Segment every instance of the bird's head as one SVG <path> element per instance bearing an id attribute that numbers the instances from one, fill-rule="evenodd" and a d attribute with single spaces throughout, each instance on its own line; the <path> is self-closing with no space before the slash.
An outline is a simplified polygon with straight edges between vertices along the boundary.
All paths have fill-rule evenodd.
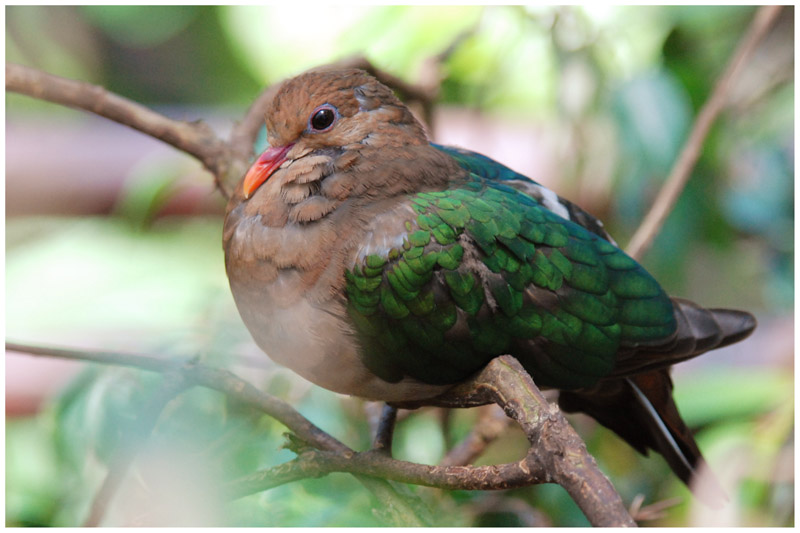
<path id="1" fill-rule="evenodd" d="M 266 122 L 269 147 L 255 162 L 248 171 L 243 182 L 243 196 L 247 199 L 279 169 L 288 171 L 287 180 L 291 181 L 291 167 L 302 160 L 310 161 L 309 156 L 326 156 L 331 162 L 349 150 L 362 150 L 367 147 L 386 148 L 395 146 L 426 145 L 428 141 L 423 128 L 410 112 L 394 95 L 391 90 L 363 71 L 354 69 L 340 70 L 313 70 L 285 81 L 277 90 L 266 110 Z M 308 165 L 295 165 L 298 173 L 308 172 Z M 322 158 L 314 161 L 320 167 Z"/>

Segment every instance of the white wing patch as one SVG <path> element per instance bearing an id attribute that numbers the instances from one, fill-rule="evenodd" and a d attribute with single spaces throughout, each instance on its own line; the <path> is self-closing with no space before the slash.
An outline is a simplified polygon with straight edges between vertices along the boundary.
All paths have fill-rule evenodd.
<path id="1" fill-rule="evenodd" d="M 538 194 L 533 196 L 539 199 L 543 207 L 567 220 L 572 220 L 569 211 L 566 206 L 561 203 L 557 194 L 551 190 L 538 184 L 531 183 L 530 185 L 537 190 Z"/>

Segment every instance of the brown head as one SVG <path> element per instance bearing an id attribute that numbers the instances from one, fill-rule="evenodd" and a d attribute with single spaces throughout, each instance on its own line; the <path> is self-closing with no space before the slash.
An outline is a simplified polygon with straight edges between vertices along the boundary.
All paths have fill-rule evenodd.
<path id="1" fill-rule="evenodd" d="M 348 150 L 359 149 L 369 146 L 380 147 L 427 145 L 427 138 L 422 127 L 407 108 L 395 97 L 391 90 L 363 71 L 354 69 L 341 70 L 313 70 L 283 82 L 266 110 L 266 121 L 269 147 L 249 169 L 243 184 L 244 199 L 248 198 L 281 167 L 288 170 L 297 162 L 310 155 L 324 155 L 333 160 Z"/>

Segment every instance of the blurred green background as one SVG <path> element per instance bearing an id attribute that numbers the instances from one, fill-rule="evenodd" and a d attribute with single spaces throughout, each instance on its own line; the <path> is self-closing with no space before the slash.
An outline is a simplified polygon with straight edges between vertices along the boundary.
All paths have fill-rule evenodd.
<path id="1" fill-rule="evenodd" d="M 6 60 L 100 85 L 177 119 L 206 121 L 224 135 L 263 87 L 316 65 L 359 54 L 410 83 L 441 84 L 428 128 L 434 139 L 485 153 L 528 175 L 599 216 L 622 246 L 634 232 L 674 161 L 694 119 L 756 10 L 752 7 L 401 7 L 295 6 L 58 7 L 6 6 Z M 127 128 L 78 112 L 10 93 L 6 98 L 6 338 L 13 341 L 189 357 L 226 367 L 290 402 L 316 424 L 358 450 L 371 442 L 364 402 L 325 391 L 276 366 L 253 345 L 236 312 L 227 287 L 221 247 L 222 201 L 198 162 Z M 646 505 L 674 497 L 679 503 L 642 524 L 664 526 L 734 525 L 751 526 L 793 525 L 794 183 L 794 11 L 788 6 L 745 70 L 708 139 L 689 185 L 643 263 L 671 293 L 711 306 L 740 307 L 758 315 L 759 328 L 750 340 L 681 365 L 674 371 L 677 402 L 732 501 L 723 511 L 711 510 L 691 498 L 659 457 L 641 458 L 609 432 L 581 415 L 570 418 L 627 503 L 644 494 Z M 196 389 L 170 403 L 111 506 L 105 525 L 354 526 L 386 525 L 373 511 L 374 498 L 350 476 L 342 474 L 294 483 L 224 505 L 212 497 L 221 482 L 292 459 L 293 453 L 280 448 L 285 428 L 259 413 L 226 402 L 216 393 Z M 6 359 L 6 524 L 12 526 L 80 526 L 109 462 L 143 403 L 160 384 L 155 376 L 122 369 L 107 369 L 9 354 Z M 413 487 L 437 525 L 588 525 L 561 487 L 547 485 L 497 493 L 449 492 Z M 397 457 L 433 464 L 469 432 L 477 410 L 454 411 L 446 424 L 438 410 L 423 410 L 400 421 L 395 439 Z M 526 449 L 523 434 L 512 428 L 491 446 L 478 465 L 518 460 Z"/>

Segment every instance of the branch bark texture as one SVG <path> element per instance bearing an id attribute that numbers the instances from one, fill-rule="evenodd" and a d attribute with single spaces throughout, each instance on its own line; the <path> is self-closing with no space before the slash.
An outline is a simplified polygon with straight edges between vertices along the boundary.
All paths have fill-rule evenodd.
<path id="1" fill-rule="evenodd" d="M 417 464 L 393 459 L 382 444 L 391 428 L 392 408 L 386 410 L 375 448 L 359 454 L 320 429 L 283 401 L 261 391 L 227 370 L 209 367 L 190 361 L 174 361 L 145 356 L 104 352 L 85 352 L 8 343 L 5 349 L 16 352 L 132 367 L 150 371 L 176 373 L 187 386 L 198 385 L 217 390 L 238 401 L 254 406 L 283 424 L 313 451 L 302 451 L 298 459 L 229 483 L 224 489 L 232 499 L 301 479 L 326 475 L 333 472 L 347 472 L 354 475 L 380 498 L 392 504 L 396 522 L 407 525 L 424 525 L 413 505 L 399 496 L 385 480 L 456 490 L 500 490 L 553 482 L 563 485 L 594 526 L 635 526 L 616 491 L 588 453 L 583 442 L 569 425 L 556 406 L 549 404 L 519 363 L 511 356 L 498 357 L 473 379 L 425 405 L 460 407 L 496 403 L 521 426 L 531 444 L 530 450 L 520 461 L 493 466 L 437 466 Z M 416 408 L 424 405 L 407 403 L 395 407 Z"/>

